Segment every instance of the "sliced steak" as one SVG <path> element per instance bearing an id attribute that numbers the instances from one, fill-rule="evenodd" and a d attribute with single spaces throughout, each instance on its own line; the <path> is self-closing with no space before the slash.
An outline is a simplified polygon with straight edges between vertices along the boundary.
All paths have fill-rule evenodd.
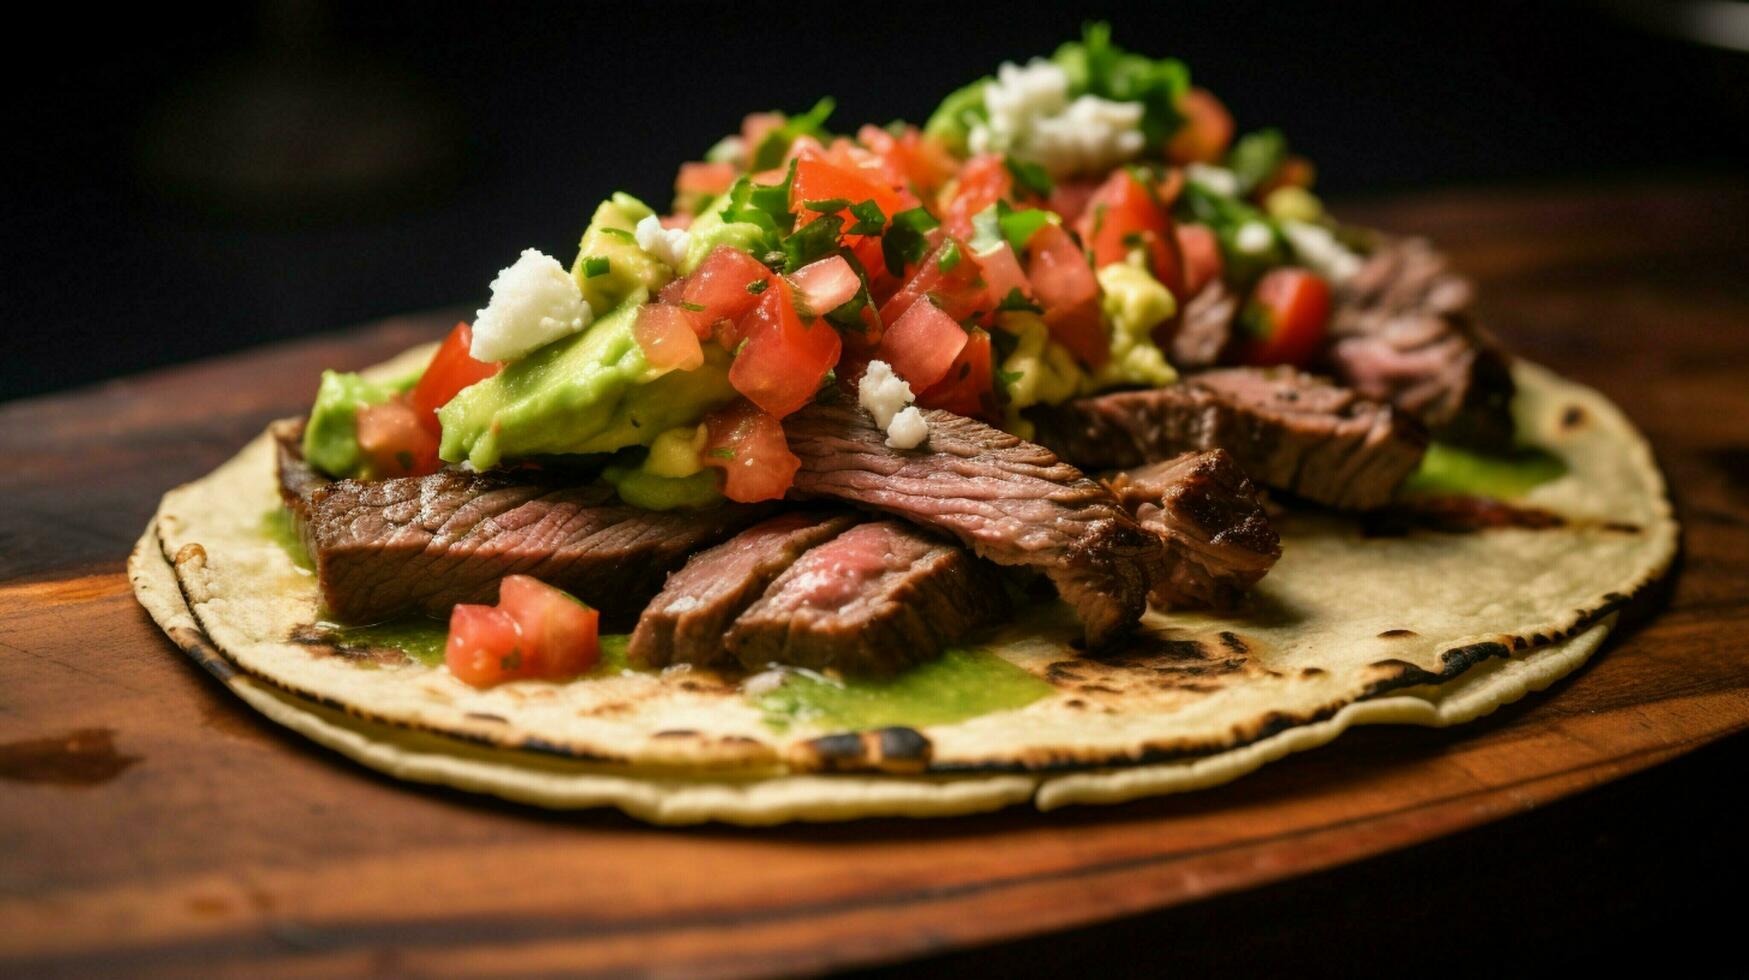
<path id="1" fill-rule="evenodd" d="M 1328 382 L 1287 368 L 1237 368 L 1203 372 L 1164 388 L 1103 394 L 1030 411 L 1039 442 L 1076 464 L 1091 469 L 1123 469 L 1172 458 L 1187 451 L 1226 449 L 1253 480 L 1329 506 L 1365 510 L 1387 503 L 1397 486 L 1417 467 L 1427 442 L 1424 430 L 1413 419 Z"/>
<path id="2" fill-rule="evenodd" d="M 840 512 L 800 511 L 775 516 L 751 527 L 724 542 L 692 556 L 681 569 L 668 576 L 665 586 L 641 614 L 627 650 L 631 662 L 642 667 L 661 667 L 675 662 L 713 667 L 728 658 L 724 640 L 729 625 L 807 550 L 825 543 L 856 524 L 858 517 Z"/>
<path id="3" fill-rule="evenodd" d="M 742 666 L 753 671 L 775 663 L 862 676 L 889 675 L 939 655 L 943 647 L 978 627 L 999 621 L 1007 611 L 1007 595 L 995 569 L 963 549 L 902 522 L 885 520 L 857 525 L 803 554 L 732 624 L 725 642 Z"/>
<path id="4" fill-rule="evenodd" d="M 1505 446 L 1514 432 L 1510 408 L 1514 387 L 1505 355 L 1472 320 L 1473 289 L 1467 280 L 1452 270 L 1446 258 L 1421 239 L 1395 239 L 1382 242 L 1353 277 L 1338 287 L 1334 300 L 1328 368 L 1337 378 L 1371 399 L 1387 402 L 1422 420 L 1439 438 L 1485 446 Z"/>
<path id="5" fill-rule="evenodd" d="M 1239 308 L 1239 298 L 1217 277 L 1210 282 L 1189 301 L 1185 308 L 1181 324 L 1172 338 L 1168 352 L 1171 363 L 1181 371 L 1200 370 L 1216 366 L 1233 345 L 1234 324 Z"/>
<path id="6" fill-rule="evenodd" d="M 1166 547 L 1164 570 L 1155 580 L 1150 598 L 1157 606 L 1229 608 L 1272 567 L 1281 554 L 1279 537 L 1270 525 L 1254 486 L 1228 452 L 1217 450 L 1185 454 L 1172 460 L 1114 474 L 1107 482 L 1119 500 L 1144 527 L 1161 535 Z"/>
<path id="7" fill-rule="evenodd" d="M 525 573 L 567 591 L 600 610 L 608 628 L 628 628 L 648 600 L 660 590 L 664 576 L 695 551 L 725 538 L 770 512 L 765 508 L 730 505 L 704 511 L 655 512 L 612 502 L 612 489 L 599 485 L 563 485 L 535 470 L 484 474 L 447 470 L 429 476 L 378 481 L 328 480 L 313 472 L 302 459 L 294 427 L 279 431 L 280 494 L 293 514 L 314 564 L 327 613 L 346 622 L 373 622 L 412 612 L 443 618 L 457 602 L 494 602 L 502 576 Z"/>
<path id="8" fill-rule="evenodd" d="M 1088 646 L 1101 647 L 1132 628 L 1145 610 L 1151 571 L 1160 561 L 1161 547 L 1156 537 L 1142 530 L 1105 488 L 1046 449 L 972 419 L 939 410 L 924 411 L 929 429 L 928 442 L 914 450 L 897 450 L 885 446 L 885 436 L 865 411 L 843 398 L 812 404 L 784 420 L 790 450 L 802 461 L 791 492 L 798 497 L 835 500 L 893 514 L 956 537 L 981 557 L 1001 565 L 1028 567 L 1046 574 L 1079 616 Z"/>

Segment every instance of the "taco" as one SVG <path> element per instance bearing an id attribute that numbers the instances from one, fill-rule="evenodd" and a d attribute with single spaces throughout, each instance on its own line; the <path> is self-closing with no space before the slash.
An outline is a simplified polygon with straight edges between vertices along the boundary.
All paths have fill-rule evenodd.
<path id="1" fill-rule="evenodd" d="M 1123 52 L 1097 24 L 1079 41 L 953 92 L 926 124 L 828 133 L 829 99 L 801 116 L 760 112 L 680 173 L 669 215 L 619 193 L 597 208 L 570 269 L 532 248 L 497 277 L 487 306 L 440 342 L 360 374 L 325 373 L 308 416 L 278 421 L 216 472 L 167 494 L 131 562 L 137 594 L 178 645 L 268 716 L 362 762 L 395 774 L 557 807 L 615 806 L 654 822 L 762 822 L 1107 802 L 1213 784 L 1367 722 L 1459 723 L 1550 684 L 1595 651 L 1618 610 L 1669 566 L 1677 533 L 1647 444 L 1603 396 L 1505 354 L 1472 320 L 1470 286 L 1429 245 L 1337 224 L 1310 190 L 1311 167 L 1270 130 L 1233 140 L 1231 117 L 1174 62 Z"/>

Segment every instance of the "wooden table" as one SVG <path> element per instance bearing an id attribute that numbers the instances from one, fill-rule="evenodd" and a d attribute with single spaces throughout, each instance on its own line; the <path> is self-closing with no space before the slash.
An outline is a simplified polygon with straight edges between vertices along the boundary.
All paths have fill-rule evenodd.
<path id="1" fill-rule="evenodd" d="M 394 782 L 359 768 L 261 720 L 175 651 L 133 601 L 121 563 L 164 489 L 216 466 L 270 419 L 305 407 L 320 367 L 357 367 L 436 334 L 444 318 L 418 317 L 177 368 L 0 409 L 0 814 L 0 974 L 224 971 L 317 974 L 483 970 L 742 974 L 823 970 L 937 955 L 936 973 L 983 966 L 1028 973 L 1051 965 L 1273 965 L 1418 948 L 1530 901 L 1518 923 L 1592 923 L 1599 937 L 1628 927 L 1565 885 L 1620 877 L 1586 870 L 1587 847 L 1630 874 L 1697 875 L 1743 863 L 1739 821 L 1704 803 L 1716 782 L 1745 779 L 1743 738 L 1710 748 L 1680 766 L 1526 816 L 1504 819 L 1681 755 L 1749 726 L 1749 220 L 1749 184 L 1707 183 L 1461 191 L 1350 205 L 1349 218 L 1434 235 L 1480 283 L 1490 322 L 1511 346 L 1613 395 L 1652 438 L 1675 488 L 1686 541 L 1679 577 L 1635 610 L 1599 659 L 1549 692 L 1456 731 L 1362 730 L 1221 789 L 1118 807 L 769 830 L 652 830 L 611 813 L 550 814 Z M 1613 853 L 1592 832 L 1626 816 L 1666 851 Z M 1320 876 L 1297 877 L 1438 838 L 1445 840 Z M 1591 899 L 1621 903 L 1644 890 L 1602 884 Z M 1511 897 L 1487 891 L 1493 881 L 1518 882 Z M 1666 894 L 1641 909 L 1676 908 Z"/>

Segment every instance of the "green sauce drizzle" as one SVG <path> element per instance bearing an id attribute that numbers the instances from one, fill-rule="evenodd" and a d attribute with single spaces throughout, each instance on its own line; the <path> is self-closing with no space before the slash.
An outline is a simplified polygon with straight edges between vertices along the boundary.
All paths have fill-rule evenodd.
<path id="1" fill-rule="evenodd" d="M 1569 469 L 1560 457 L 1542 449 L 1533 447 L 1518 447 L 1504 454 L 1482 454 L 1445 443 L 1435 442 L 1430 445 L 1419 469 L 1404 484 L 1404 492 L 1424 494 L 1461 494 L 1501 499 L 1520 497 L 1535 487 L 1563 476 Z"/>
<path id="2" fill-rule="evenodd" d="M 1053 686 L 986 650 L 949 649 L 939 658 L 911 669 L 891 679 L 835 681 L 815 674 L 790 673 L 778 688 L 753 698 L 771 727 L 781 732 L 797 722 L 807 722 L 831 729 L 862 730 L 898 725 L 914 727 L 955 722 L 990 713 L 1021 708 L 1053 692 Z"/>
<path id="3" fill-rule="evenodd" d="M 298 568 L 307 571 L 314 571 L 314 564 L 304 546 L 296 528 L 295 522 L 289 510 L 282 506 L 268 510 L 262 517 L 260 531 L 265 538 L 280 547 Z"/>
<path id="4" fill-rule="evenodd" d="M 320 625 L 326 639 L 338 646 L 388 648 L 399 650 L 417 662 L 428 667 L 435 667 L 443 664 L 447 637 L 447 622 L 423 617 L 408 617 L 369 625 L 349 626 L 329 623 Z"/>

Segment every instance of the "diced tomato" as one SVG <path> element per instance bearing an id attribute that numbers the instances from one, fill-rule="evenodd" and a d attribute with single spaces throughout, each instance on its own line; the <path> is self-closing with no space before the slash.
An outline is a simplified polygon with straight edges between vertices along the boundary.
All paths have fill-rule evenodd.
<path id="1" fill-rule="evenodd" d="M 883 215 L 888 218 L 903 209 L 901 199 L 878 175 L 836 165 L 825 159 L 802 159 L 797 164 L 791 191 L 791 203 L 798 213 L 798 224 L 806 224 L 820 216 L 805 207 L 805 203 L 841 199 L 853 205 L 872 200 L 881 208 Z M 847 226 L 855 220 L 847 207 L 838 212 L 846 221 Z"/>
<path id="2" fill-rule="evenodd" d="M 1177 167 L 1167 167 L 1164 176 L 1159 179 L 1154 186 L 1155 196 L 1161 206 L 1170 209 L 1181 193 L 1185 182 L 1184 169 Z"/>
<path id="3" fill-rule="evenodd" d="M 993 385 L 993 361 L 991 335 L 981 328 L 973 327 L 962 349 L 942 379 L 917 396 L 917 403 L 923 407 L 944 409 L 962 415 L 993 420 L 998 416 Z"/>
<path id="4" fill-rule="evenodd" d="M 1241 350 L 1244 363 L 1255 365 L 1285 364 L 1304 365 L 1317 353 L 1325 338 L 1330 313 L 1331 295 L 1326 281 L 1308 270 L 1290 267 L 1270 270 L 1258 283 L 1240 322 L 1249 335 Z"/>
<path id="5" fill-rule="evenodd" d="M 1234 121 L 1225 106 L 1206 89 L 1192 87 L 1180 100 L 1178 110 L 1185 117 L 1182 126 L 1170 139 L 1166 147 L 1167 157 L 1175 163 L 1215 163 L 1224 156 L 1234 134 Z"/>
<path id="6" fill-rule="evenodd" d="M 861 281 L 845 259 L 839 255 L 833 255 L 805 266 L 789 276 L 802 304 L 817 315 L 832 311 L 852 299 L 861 288 Z"/>
<path id="7" fill-rule="evenodd" d="M 688 312 L 701 339 L 712 335 L 712 327 L 721 321 L 736 321 L 756 306 L 760 298 L 759 290 L 768 288 L 772 279 L 771 271 L 751 256 L 730 246 L 722 245 L 711 251 L 695 272 L 686 278 L 679 300 Z M 733 349 L 733 341 L 725 349 Z"/>
<path id="8" fill-rule="evenodd" d="M 418 414 L 420 423 L 434 436 L 441 436 L 441 427 L 435 411 L 446 404 L 462 389 L 496 374 L 502 367 L 502 363 L 488 363 L 475 360 L 469 355 L 472 335 L 470 324 L 463 322 L 456 325 L 441 344 L 410 395 L 411 406 Z"/>
<path id="9" fill-rule="evenodd" d="M 972 218 L 999 200 L 1009 197 L 1012 190 L 1013 178 L 1000 154 L 973 157 L 961 169 L 951 198 L 944 203 L 942 221 L 949 234 L 969 240 L 974 233 Z"/>
<path id="10" fill-rule="evenodd" d="M 1266 199 L 1270 192 L 1283 187 L 1290 187 L 1310 188 L 1315 180 L 1315 169 L 1311 161 L 1302 156 L 1289 155 L 1270 177 L 1261 183 L 1253 194 L 1258 200 Z"/>
<path id="11" fill-rule="evenodd" d="M 927 195 L 938 189 L 952 177 L 959 165 L 941 141 L 923 135 L 913 126 L 906 126 L 900 135 L 896 136 L 885 129 L 865 124 L 857 133 L 857 140 L 884 161 L 888 182 L 897 187 L 906 187 L 919 195 Z"/>
<path id="12" fill-rule="evenodd" d="M 689 371 L 701 366 L 704 361 L 703 351 L 691 317 L 681 307 L 658 303 L 645 306 L 638 311 L 633 333 L 650 367 L 659 370 Z"/>
<path id="13" fill-rule="evenodd" d="M 1177 227 L 1176 231 L 1179 248 L 1185 266 L 1185 297 L 1179 298 L 1182 304 L 1198 294 L 1210 283 L 1220 278 L 1223 273 L 1224 263 L 1216 235 L 1208 226 L 1200 224 L 1184 224 Z"/>
<path id="14" fill-rule="evenodd" d="M 773 112 L 758 112 L 745 116 L 742 124 L 741 135 L 744 148 L 743 167 L 750 167 L 754 157 L 766 136 L 786 122 L 787 118 L 784 114 Z"/>
<path id="15" fill-rule="evenodd" d="M 790 451 L 780 423 L 745 400 L 738 400 L 705 416 L 706 444 L 699 460 L 703 465 L 722 469 L 724 473 L 724 495 L 730 500 L 746 503 L 779 499 L 788 491 L 801 461 Z"/>
<path id="16" fill-rule="evenodd" d="M 525 657 L 531 662 L 533 676 L 555 679 L 572 677 L 592 669 L 599 661 L 599 612 L 564 591 L 526 575 L 510 575 L 501 580 L 498 608 L 508 614 L 518 625 Z"/>
<path id="17" fill-rule="evenodd" d="M 519 627 L 510 615 L 497 607 L 477 604 L 458 604 L 452 608 L 445 652 L 445 664 L 456 678 L 474 687 L 488 687 L 502 682 L 527 676 L 527 658 L 523 652 Z"/>
<path id="18" fill-rule="evenodd" d="M 422 424 L 420 413 L 401 397 L 388 402 L 363 408 L 357 414 L 356 423 L 358 444 L 368 461 L 370 476 L 375 479 L 424 475 L 436 472 L 441 464 L 438 456 L 439 438 Z"/>
<path id="19" fill-rule="evenodd" d="M 1006 241 L 996 248 L 978 257 L 989 300 L 999 304 L 1016 290 L 1025 298 L 1031 299 L 1033 291 L 1013 250 Z"/>
<path id="20" fill-rule="evenodd" d="M 779 280 L 763 293 L 757 306 L 740 320 L 740 336 L 728 377 L 730 384 L 762 410 L 779 419 L 806 405 L 817 393 L 827 372 L 835 365 L 842 350 L 841 338 L 831 324 L 818 317 L 804 322 L 795 309 L 788 285 Z"/>
<path id="21" fill-rule="evenodd" d="M 902 287 L 880 307 L 880 318 L 889 331 L 901 316 L 924 297 L 932 298 L 953 320 L 962 321 L 989 311 L 994 305 L 979 263 L 968 246 L 958 239 L 949 236 L 929 252 Z"/>
<path id="22" fill-rule="evenodd" d="M 691 193 L 715 196 L 725 193 L 730 189 L 737 177 L 737 171 L 734 165 L 728 162 L 698 162 L 681 163 L 675 185 L 676 192 L 683 194 Z"/>
<path id="23" fill-rule="evenodd" d="M 1095 269 L 1125 260 L 1135 248 L 1144 248 L 1148 253 L 1150 270 L 1181 305 L 1185 298 L 1183 266 L 1171 217 L 1154 199 L 1151 189 L 1127 169 L 1119 168 L 1098 189 L 1075 228 L 1093 257 Z"/>
<path id="24" fill-rule="evenodd" d="M 1061 180 L 1054 183 L 1047 207 L 1059 215 L 1065 223 L 1073 226 L 1085 212 L 1091 199 L 1100 186 L 1098 182 L 1089 180 Z"/>
<path id="25" fill-rule="evenodd" d="M 896 373 L 908 383 L 914 392 L 921 391 L 935 384 L 945 377 L 967 342 L 967 333 L 955 319 L 929 301 L 914 302 L 896 321 L 888 325 L 877 354 L 879 358 L 888 362 Z"/>
<path id="26" fill-rule="evenodd" d="M 1066 231 L 1056 224 L 1045 224 L 1033 237 L 1028 246 L 1029 258 L 1027 273 L 1038 302 L 1044 309 L 1044 319 L 1052 337 L 1086 365 L 1097 369 L 1109 361 L 1109 346 L 1100 310 L 1098 282 L 1084 254 Z"/>

